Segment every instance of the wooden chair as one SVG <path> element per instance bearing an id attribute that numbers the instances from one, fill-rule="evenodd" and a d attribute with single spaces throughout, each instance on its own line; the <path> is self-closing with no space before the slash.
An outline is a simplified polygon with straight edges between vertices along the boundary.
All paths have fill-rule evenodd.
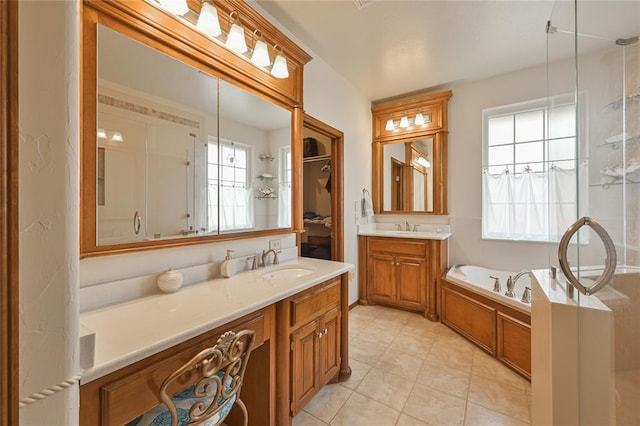
<path id="1" fill-rule="evenodd" d="M 131 422 L 127 426 L 166 425 L 176 426 L 193 425 L 216 426 L 222 424 L 235 403 L 239 406 L 243 414 L 244 426 L 248 425 L 248 415 L 246 407 L 239 397 L 249 356 L 255 340 L 255 330 L 244 330 L 237 333 L 229 330 L 219 338 L 215 346 L 203 350 L 165 379 L 160 389 L 160 397 L 163 403 Z M 180 389 L 179 384 L 187 380 L 193 384 L 193 374 L 196 375 L 194 384 L 171 396 L 170 389 Z"/>

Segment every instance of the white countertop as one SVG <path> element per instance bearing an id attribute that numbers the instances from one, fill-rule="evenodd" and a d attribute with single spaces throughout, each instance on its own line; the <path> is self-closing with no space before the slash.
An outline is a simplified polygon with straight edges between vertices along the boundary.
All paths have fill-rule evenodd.
<path id="1" fill-rule="evenodd" d="M 358 235 L 374 236 L 400 238 L 430 239 L 433 240 L 445 240 L 451 237 L 450 227 L 446 225 L 418 224 L 421 229 L 416 231 L 405 231 L 392 229 L 396 226 L 390 223 L 371 223 L 371 224 L 358 225 Z"/>
<path id="2" fill-rule="evenodd" d="M 352 264 L 308 258 L 299 258 L 254 271 L 242 272 L 230 278 L 219 278 L 186 287 L 175 293 L 154 295 L 80 314 L 80 323 L 95 333 L 95 353 L 94 366 L 84 371 L 81 382 L 86 383 L 222 325 L 353 269 Z M 275 280 L 262 277 L 267 273 L 287 267 L 313 269 L 309 275 Z"/>

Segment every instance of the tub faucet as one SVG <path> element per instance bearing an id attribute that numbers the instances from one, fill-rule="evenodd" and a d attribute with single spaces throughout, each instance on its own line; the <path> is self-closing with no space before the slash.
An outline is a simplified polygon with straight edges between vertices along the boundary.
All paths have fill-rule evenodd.
<path id="1" fill-rule="evenodd" d="M 507 281 L 507 290 L 504 294 L 508 297 L 515 297 L 515 292 L 514 294 L 513 289 L 518 279 L 524 275 L 527 274 L 531 277 L 531 271 L 524 270 L 519 272 L 514 276 L 509 276 L 508 280 Z"/>
<path id="2" fill-rule="evenodd" d="M 269 254 L 272 253 L 274 255 L 272 264 L 279 264 L 278 253 L 275 249 L 270 249 L 266 251 L 263 251 L 262 256 L 262 264 L 263 266 L 267 266 L 267 261 L 266 263 Z"/>
<path id="3" fill-rule="evenodd" d="M 500 280 L 499 277 L 491 276 L 489 277 L 493 279 L 494 279 L 494 286 L 493 291 L 496 292 L 500 292 L 501 290 Z"/>

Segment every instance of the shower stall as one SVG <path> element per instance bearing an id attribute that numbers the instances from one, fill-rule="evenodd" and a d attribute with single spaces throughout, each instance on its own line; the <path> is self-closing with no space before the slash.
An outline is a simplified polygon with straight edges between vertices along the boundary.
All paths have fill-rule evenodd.
<path id="1" fill-rule="evenodd" d="M 532 365 L 532 423 L 607 424 L 640 424 L 640 41 L 640 1 L 555 1 L 547 27 L 547 85 L 549 108 L 547 134 L 549 160 L 554 160 L 554 144 L 573 144 L 573 158 L 561 158 L 549 173 L 560 172 L 572 177 L 573 188 L 549 186 L 549 209 L 556 213 L 550 217 L 570 217 L 572 223 L 563 236 L 554 236 L 558 224 L 550 223 L 550 239 L 559 242 L 549 250 L 549 271 L 537 273 L 532 312 Z"/>

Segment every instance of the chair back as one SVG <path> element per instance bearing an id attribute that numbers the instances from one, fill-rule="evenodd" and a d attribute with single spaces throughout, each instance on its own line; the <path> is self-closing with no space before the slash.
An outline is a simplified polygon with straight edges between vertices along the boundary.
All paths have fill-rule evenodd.
<path id="1" fill-rule="evenodd" d="M 247 364 L 255 339 L 255 330 L 244 330 L 237 333 L 229 331 L 220 336 L 215 346 L 203 350 L 165 379 L 160 389 L 160 396 L 171 414 L 171 426 L 194 425 L 202 425 L 211 426 L 221 424 L 228 414 L 234 404 L 240 407 L 244 416 L 244 426 L 248 424 L 248 415 L 246 407 L 239 397 Z M 169 388 L 175 389 L 176 385 L 187 376 L 191 377 L 188 373 L 197 375 L 195 385 L 175 396 L 169 393 Z"/>

